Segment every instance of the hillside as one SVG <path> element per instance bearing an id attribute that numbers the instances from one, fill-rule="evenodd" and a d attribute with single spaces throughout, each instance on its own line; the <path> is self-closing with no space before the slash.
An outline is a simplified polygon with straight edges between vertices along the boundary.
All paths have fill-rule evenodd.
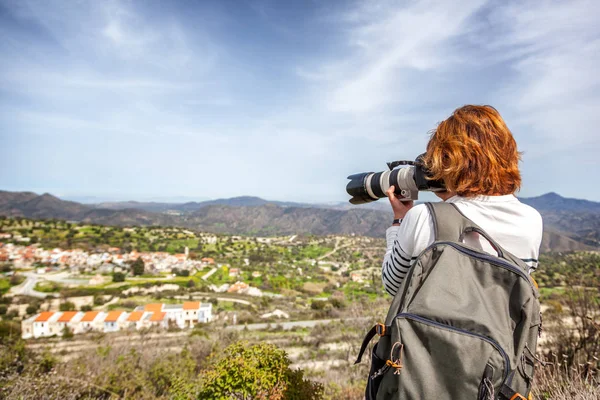
<path id="1" fill-rule="evenodd" d="M 179 226 L 208 232 L 263 236 L 289 234 L 313 234 L 317 235 L 338 234 L 383 237 L 389 223 L 390 213 L 383 201 L 375 203 L 378 207 L 348 207 L 343 204 L 332 204 L 326 205 L 267 201 L 261 198 L 248 196 L 200 202 L 176 203 L 150 203 L 134 202 L 104 203 L 96 205 L 85 205 L 75 202 L 62 200 L 49 194 L 38 195 L 30 192 L 12 192 L 0 191 L 0 215 L 47 219 L 52 218 L 107 225 L 126 226 L 138 225 L 143 226 L 159 225 L 164 226 Z M 545 233 L 541 251 L 561 251 L 598 249 L 600 242 L 600 203 L 583 200 L 565 198 L 553 193 L 542 196 L 520 199 L 525 203 L 537 208 L 544 217 Z M 177 211 L 180 215 L 175 215 L 166 211 Z"/>

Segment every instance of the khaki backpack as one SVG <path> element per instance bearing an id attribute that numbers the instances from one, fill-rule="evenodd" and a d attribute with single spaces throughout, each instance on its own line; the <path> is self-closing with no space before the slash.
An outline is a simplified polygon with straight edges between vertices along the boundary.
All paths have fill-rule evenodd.
<path id="1" fill-rule="evenodd" d="M 360 360 L 371 339 L 378 334 L 380 338 L 372 351 L 370 372 L 366 392 L 366 400 L 398 399 L 408 400 L 427 399 L 503 400 L 526 399 L 530 393 L 534 370 L 536 345 L 542 324 L 537 286 L 528 273 L 528 267 L 519 259 L 503 249 L 488 235 L 450 203 L 426 203 L 434 222 L 435 242 L 420 254 L 401 285 L 393 300 L 384 324 L 376 324 L 365 337 L 356 364 Z M 497 252 L 497 257 L 462 243 L 464 235 L 474 231 L 489 241 Z"/>

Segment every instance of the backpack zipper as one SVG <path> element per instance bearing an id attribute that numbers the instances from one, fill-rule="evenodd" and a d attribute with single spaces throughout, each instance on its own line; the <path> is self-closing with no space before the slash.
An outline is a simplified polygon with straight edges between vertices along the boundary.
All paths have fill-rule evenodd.
<path id="1" fill-rule="evenodd" d="M 442 242 L 437 242 L 431 245 L 449 245 L 457 250 L 474 258 L 486 261 L 501 267 L 517 274 L 528 282 L 535 294 L 535 289 L 532 283 L 530 278 L 524 271 L 517 267 L 509 263 L 498 257 L 472 250 L 455 242 L 444 241 Z"/>
<path id="2" fill-rule="evenodd" d="M 463 329 L 454 327 L 450 325 L 444 324 L 415 314 L 407 313 L 398 313 L 395 318 L 400 318 L 411 319 L 425 324 L 452 331 L 464 334 L 468 336 L 476 337 L 492 345 L 502 356 L 505 362 L 505 367 L 504 371 L 503 382 L 507 379 L 508 373 L 511 369 L 510 364 L 510 359 L 502 347 L 494 340 L 486 336 Z"/>

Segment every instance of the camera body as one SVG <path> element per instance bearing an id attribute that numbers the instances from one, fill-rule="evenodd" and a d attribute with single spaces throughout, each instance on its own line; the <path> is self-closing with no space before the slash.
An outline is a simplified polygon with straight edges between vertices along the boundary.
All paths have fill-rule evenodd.
<path id="1" fill-rule="evenodd" d="M 352 204 L 362 204 L 371 202 L 386 197 L 386 192 L 393 184 L 395 187 L 395 193 L 402 200 L 414 200 L 418 199 L 418 191 L 446 191 L 443 182 L 430 179 L 430 175 L 422 161 L 424 154 L 420 154 L 415 161 L 396 161 L 387 163 L 389 170 L 381 172 L 372 172 L 360 173 L 348 176 L 350 180 L 346 188 L 347 193 L 353 197 L 348 201 Z"/>

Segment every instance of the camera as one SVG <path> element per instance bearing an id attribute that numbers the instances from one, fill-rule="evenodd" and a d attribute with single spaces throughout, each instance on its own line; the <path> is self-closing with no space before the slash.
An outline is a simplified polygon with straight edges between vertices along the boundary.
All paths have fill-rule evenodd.
<path id="1" fill-rule="evenodd" d="M 415 161 L 395 161 L 387 163 L 389 170 L 381 172 L 370 172 L 354 174 L 349 176 L 350 181 L 345 188 L 347 192 L 352 198 L 348 201 L 352 204 L 362 204 L 372 202 L 382 198 L 387 197 L 386 192 L 393 184 L 395 187 L 395 194 L 405 201 L 418 199 L 418 191 L 444 191 L 446 190 L 443 182 L 430 179 L 430 174 L 422 161 L 424 154 L 420 154 Z"/>

